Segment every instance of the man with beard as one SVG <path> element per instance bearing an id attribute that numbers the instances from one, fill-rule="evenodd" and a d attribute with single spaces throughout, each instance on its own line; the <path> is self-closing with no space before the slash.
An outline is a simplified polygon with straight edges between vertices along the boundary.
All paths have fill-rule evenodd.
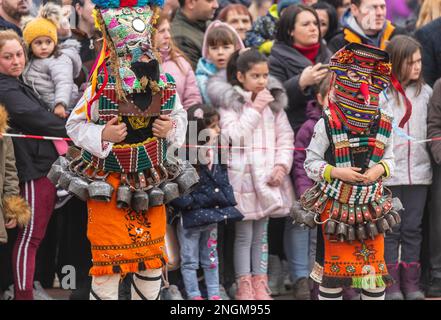
<path id="1" fill-rule="evenodd" d="M 202 46 L 208 21 L 213 19 L 215 11 L 219 6 L 217 0 L 179 0 L 180 6 L 172 23 L 171 28 L 173 37 L 176 44 L 186 55 L 190 59 L 193 69 L 196 69 L 197 64 L 202 55 Z"/>
<path id="2" fill-rule="evenodd" d="M 29 0 L 0 0 L 0 30 L 6 30 L 11 29 L 18 33 L 22 37 L 22 32 L 20 28 L 21 18 L 24 16 L 29 14 L 31 5 Z"/>

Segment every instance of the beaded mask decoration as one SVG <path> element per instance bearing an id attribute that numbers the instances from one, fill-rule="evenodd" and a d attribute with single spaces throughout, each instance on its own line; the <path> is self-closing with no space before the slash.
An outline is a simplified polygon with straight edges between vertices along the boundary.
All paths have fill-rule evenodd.
<path id="1" fill-rule="evenodd" d="M 152 38 L 156 30 L 155 28 L 160 8 L 163 4 L 163 0 L 92 0 L 96 5 L 94 13 L 96 27 L 102 32 L 103 36 L 102 50 L 95 63 L 89 79 L 92 86 L 92 97 L 87 104 L 87 117 L 90 121 L 90 112 L 92 103 L 98 99 L 102 92 L 96 89 L 99 75 L 103 75 L 107 80 L 108 76 L 106 66 L 110 66 L 115 82 L 115 89 L 118 99 L 122 101 L 131 101 L 142 111 L 146 110 L 152 102 L 153 96 L 165 88 L 165 83 L 161 81 L 159 64 L 152 43 Z M 105 87 L 106 83 L 101 86 Z"/>
<path id="2" fill-rule="evenodd" d="M 351 43 L 336 53 L 331 59 L 330 64 L 330 68 L 335 74 L 335 79 L 333 84 L 334 94 L 335 111 L 340 121 L 344 123 L 346 127 L 355 132 L 363 132 L 369 127 L 378 110 L 379 98 L 379 94 L 389 86 L 391 79 L 391 72 L 392 70 L 388 55 L 386 52 L 373 47 L 355 43 Z"/>
<path id="3" fill-rule="evenodd" d="M 149 79 L 157 82 L 159 78 L 159 66 L 153 51 L 151 37 L 154 30 L 152 24 L 154 17 L 154 11 L 148 6 L 145 7 L 131 8 L 130 7 L 105 9 L 99 10 L 107 31 L 107 32 L 113 43 L 118 65 L 119 77 L 121 81 L 122 88 L 125 94 L 130 94 L 136 91 L 145 90 Z M 146 66 L 149 72 L 145 74 L 138 70 L 143 63 L 141 59 L 150 59 Z M 143 58 L 144 54 L 147 58 Z"/>

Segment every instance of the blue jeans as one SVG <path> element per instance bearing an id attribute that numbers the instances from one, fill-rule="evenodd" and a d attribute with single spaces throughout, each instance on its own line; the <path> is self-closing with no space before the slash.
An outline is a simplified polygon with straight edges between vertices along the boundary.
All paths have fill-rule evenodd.
<path id="1" fill-rule="evenodd" d="M 284 241 L 285 253 L 288 261 L 289 271 L 294 284 L 299 278 L 308 278 L 310 271 L 309 265 L 310 253 L 310 231 L 302 228 L 297 224 L 292 224 L 292 218 L 287 218 L 285 224 Z"/>
<path id="2" fill-rule="evenodd" d="M 180 245 L 181 266 L 181 270 L 188 300 L 201 295 L 198 284 L 197 273 L 200 263 L 203 269 L 209 299 L 214 296 L 219 296 L 219 277 L 218 266 L 217 243 L 217 224 L 213 224 L 196 228 L 184 229 L 181 223 L 177 223 L 177 233 Z"/>
<path id="3" fill-rule="evenodd" d="M 257 275 L 267 274 L 268 260 L 268 238 L 267 231 L 269 218 L 263 218 L 259 220 L 248 220 L 236 222 L 235 229 L 234 258 L 234 265 L 236 277 L 237 278 L 248 274 Z"/>

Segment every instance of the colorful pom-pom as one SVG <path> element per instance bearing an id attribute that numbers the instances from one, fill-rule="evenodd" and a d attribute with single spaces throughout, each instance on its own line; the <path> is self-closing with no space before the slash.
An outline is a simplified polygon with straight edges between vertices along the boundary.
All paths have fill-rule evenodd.
<path id="1" fill-rule="evenodd" d="M 143 7 L 150 4 L 156 6 L 163 7 L 164 3 L 164 0 L 92 0 L 94 4 L 101 8 L 109 8 L 130 7 Z"/>
<path id="2" fill-rule="evenodd" d="M 92 2 L 101 8 L 118 8 L 120 4 L 120 1 L 118 0 L 92 0 Z"/>

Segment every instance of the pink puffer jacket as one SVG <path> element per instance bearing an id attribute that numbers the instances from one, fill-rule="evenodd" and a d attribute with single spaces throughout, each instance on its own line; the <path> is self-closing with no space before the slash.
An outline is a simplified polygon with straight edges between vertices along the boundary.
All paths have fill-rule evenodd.
<path id="1" fill-rule="evenodd" d="M 238 203 L 237 207 L 245 217 L 244 220 L 256 220 L 266 217 L 282 217 L 287 216 L 294 200 L 294 192 L 292 183 L 288 174 L 284 179 L 282 185 L 278 187 L 271 187 L 267 183 L 276 164 L 283 165 L 289 173 L 293 162 L 294 134 L 284 110 L 288 103 L 287 97 L 281 83 L 271 76 L 267 87 L 276 100 L 271 103 L 260 113 L 253 109 L 244 98 L 247 94 L 243 89 L 237 86 L 233 87 L 220 76 L 214 76 L 208 83 L 208 93 L 213 105 L 219 108 L 221 117 L 220 121 L 222 134 L 228 137 L 233 146 L 242 146 L 247 149 L 234 149 L 230 150 L 229 167 L 229 178 L 234 190 L 234 194 Z M 246 148 L 252 146 L 256 148 Z"/>
<path id="2" fill-rule="evenodd" d="M 167 52 L 161 52 L 162 60 L 163 61 L 162 65 L 163 71 L 172 75 L 175 80 L 176 84 L 176 89 L 182 104 L 185 110 L 194 105 L 202 103 L 202 99 L 196 81 L 195 75 L 193 70 L 190 64 L 181 56 L 178 57 L 179 66 L 175 61 L 171 60 Z"/>

